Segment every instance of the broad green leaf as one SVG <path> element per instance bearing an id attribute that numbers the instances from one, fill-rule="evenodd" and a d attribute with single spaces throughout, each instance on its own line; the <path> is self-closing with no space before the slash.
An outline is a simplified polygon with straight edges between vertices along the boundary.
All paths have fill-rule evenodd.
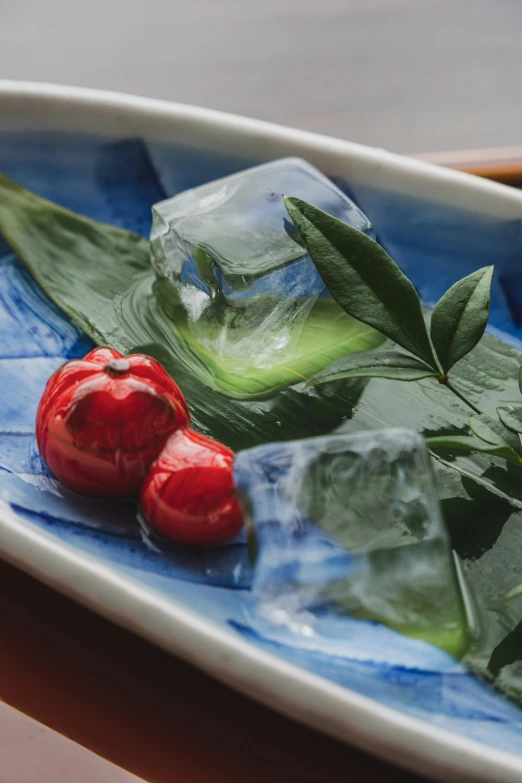
<path id="1" fill-rule="evenodd" d="M 30 193 L 6 178 L 0 175 L 0 230 L 38 282 L 71 319 L 97 342 L 128 350 L 138 343 L 156 343 L 170 353 L 178 364 L 183 364 L 206 386 L 238 399 L 259 398 L 307 379 L 344 354 L 376 347 L 385 339 L 377 331 L 349 316 L 333 300 L 319 300 L 314 304 L 304 325 L 285 361 L 278 364 L 236 364 L 210 347 L 219 327 L 243 336 L 248 327 L 242 312 L 224 305 L 221 321 L 201 325 L 202 333 L 197 340 L 174 290 L 164 279 L 154 286 L 155 279 L 150 262 L 150 246 L 148 241 L 138 235 L 86 219 Z M 206 279 L 210 274 L 204 253 L 200 253 L 197 262 Z M 138 339 L 138 333 L 145 327 L 136 323 L 140 318 L 147 322 L 148 340 Z M 151 293 L 153 288 L 165 313 L 159 311 Z M 250 351 L 259 349 L 259 343 L 252 342 Z"/>
<path id="2" fill-rule="evenodd" d="M 502 445 L 497 445 L 488 443 L 475 437 L 467 436 L 434 436 L 426 439 L 427 446 L 432 449 L 455 452 L 474 453 L 472 452 L 486 453 L 496 457 L 500 457 L 520 465 L 522 464 L 522 460 L 511 447 L 506 444 Z"/>
<path id="3" fill-rule="evenodd" d="M 367 377 L 378 377 L 404 381 L 414 381 L 430 376 L 438 376 L 435 371 L 415 357 L 397 351 L 387 350 L 371 350 L 345 356 L 337 360 L 309 381 L 309 385 L 313 386 L 346 378 Z"/>
<path id="4" fill-rule="evenodd" d="M 493 271 L 493 267 L 489 266 L 478 270 L 454 284 L 441 298 L 433 310 L 430 329 L 432 342 L 442 367 L 446 372 L 475 347 L 481 338 L 487 325 L 490 309 L 490 290 Z"/>
<path id="5" fill-rule="evenodd" d="M 430 342 L 422 313 L 419 297 L 412 283 L 401 271 L 393 260 L 379 244 L 361 232 L 302 200 L 294 197 L 285 197 L 285 206 L 325 284 L 333 297 L 347 313 L 373 327 L 436 369 L 437 365 Z"/>
<path id="6" fill-rule="evenodd" d="M 522 433 L 522 406 L 502 406 L 497 409 L 497 413 L 502 423 L 510 430 L 516 433 Z"/>
<path id="7" fill-rule="evenodd" d="M 115 319 L 113 313 L 115 307 L 114 300 L 127 291 L 131 282 L 141 275 L 150 273 L 149 242 L 136 234 L 92 221 L 60 207 L 31 193 L 0 174 L 0 231 L 36 280 L 46 292 L 71 318 L 76 324 L 98 343 L 112 344 Z"/>
<path id="8" fill-rule="evenodd" d="M 478 438 L 490 444 L 499 445 L 509 445 L 514 451 L 520 451 L 521 445 L 520 437 L 514 432 L 506 427 L 500 420 L 484 415 L 471 415 L 469 418 L 469 424 L 472 431 Z"/>
<path id="9" fill-rule="evenodd" d="M 320 299 L 315 302 L 296 342 L 293 351 L 284 362 L 266 367 L 235 367 L 234 362 L 223 357 L 210 347 L 215 341 L 215 329 L 225 327 L 212 321 L 200 325 L 199 342 L 194 339 L 184 308 L 180 304 L 175 290 L 167 280 L 158 280 L 153 287 L 159 303 L 187 347 L 194 355 L 194 370 L 205 384 L 238 399 L 261 397 L 290 385 L 305 381 L 340 356 L 356 351 L 364 351 L 374 348 L 384 342 L 381 334 L 344 313 L 336 303 L 327 299 Z M 228 336 L 235 330 L 242 332 L 242 313 L 228 309 L 222 315 Z M 268 307 L 257 297 L 257 304 L 264 308 Z M 250 350 L 258 348 L 255 343 L 250 345 Z M 230 314 L 230 322 L 225 321 Z"/>

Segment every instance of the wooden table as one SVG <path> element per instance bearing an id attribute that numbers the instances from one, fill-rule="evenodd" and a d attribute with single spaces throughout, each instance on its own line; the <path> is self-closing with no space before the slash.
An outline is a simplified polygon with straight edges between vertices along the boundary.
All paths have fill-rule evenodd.
<path id="1" fill-rule="evenodd" d="M 420 778 L 397 769 L 292 722 L 221 685 L 195 669 L 77 605 L 10 566 L 0 563 L 0 699 L 151 783 L 320 783 L 367 780 L 383 783 L 420 783 Z M 424 157 L 508 183 L 522 185 L 522 148 Z"/>
<path id="2" fill-rule="evenodd" d="M 418 159 L 456 169 L 498 182 L 516 187 L 522 187 L 522 146 L 508 147 L 496 149 L 482 149 L 452 152 L 414 155 Z"/>

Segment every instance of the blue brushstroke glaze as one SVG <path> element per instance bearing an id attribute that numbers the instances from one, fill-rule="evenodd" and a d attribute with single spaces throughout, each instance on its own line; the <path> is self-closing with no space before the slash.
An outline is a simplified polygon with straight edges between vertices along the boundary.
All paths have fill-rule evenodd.
<path id="1" fill-rule="evenodd" d="M 131 226 L 134 231 L 148 237 L 150 232 L 151 218 L 151 205 L 167 197 L 167 193 L 159 179 L 146 146 L 138 139 L 133 139 L 102 146 L 99 153 L 95 168 L 96 183 L 102 195 L 106 208 L 107 222 L 127 228 Z"/>
<path id="2" fill-rule="evenodd" d="M 171 144 L 153 143 L 148 145 L 150 155 L 167 196 L 172 196 L 183 191 L 256 165 L 260 161 L 250 158 L 212 153 Z"/>
<path id="3" fill-rule="evenodd" d="M 37 454 L 34 439 L 34 413 L 47 378 L 64 360 L 85 354 L 92 344 L 54 307 L 23 270 L 0 239 L 0 383 L 3 404 L 0 411 L 0 496 L 8 498 L 19 518 L 129 577 L 184 605 L 254 645 L 318 675 L 450 731 L 517 754 L 522 746 L 522 712 L 444 653 L 423 642 L 404 638 L 384 627 L 353 620 L 362 638 L 377 640 L 362 661 L 300 649 L 256 632 L 249 620 L 256 609 L 249 588 L 251 577 L 243 539 L 227 546 L 201 552 L 161 546 L 145 537 L 132 502 L 115 504 L 87 501 L 63 490 L 45 470 Z M 155 143 L 147 149 L 139 140 L 112 140 L 80 134 L 30 133 L 0 134 L 0 170 L 36 192 L 85 215 L 148 235 L 151 202 L 259 162 Z M 520 335 L 522 302 L 520 222 L 491 220 L 429 201 L 410 200 L 357 184 L 350 194 L 372 221 L 383 244 L 413 278 L 424 300 L 433 303 L 454 280 L 494 260 L 498 271 L 491 322 L 515 337 Z M 387 649 L 405 660 L 418 660 L 418 666 L 391 664 L 384 659 Z M 506 290 L 512 289 L 511 300 L 506 301 Z"/>
<path id="4" fill-rule="evenodd" d="M 288 646 L 261 636 L 243 621 L 231 621 L 230 625 L 243 637 L 289 662 L 391 707 L 397 708 L 409 715 L 426 720 L 450 730 L 510 752 L 519 754 L 522 734 L 522 717 L 518 708 L 498 696 L 495 691 L 465 670 L 439 672 L 406 669 L 370 662 L 348 661 L 342 658 Z"/>
<path id="5" fill-rule="evenodd" d="M 36 357 L 0 359 L 0 387 L 2 391 L 2 411 L 0 421 L 0 432 L 19 434 L 33 434 L 35 418 L 38 404 L 47 380 L 64 362 L 66 356 Z"/>
<path id="6" fill-rule="evenodd" d="M 12 505 L 22 518 L 43 526 L 62 540 L 86 553 L 110 562 L 111 566 L 132 571 L 134 577 L 150 583 L 159 578 L 167 583 L 171 580 L 181 580 L 202 585 L 226 588 L 232 592 L 249 589 L 251 578 L 246 547 L 242 544 L 231 544 L 211 550 L 177 549 L 166 547 L 161 550 L 155 549 L 146 541 L 136 520 L 136 507 L 125 521 L 132 522 L 121 536 L 112 524 L 98 530 L 86 524 L 73 524 L 70 519 L 62 519 L 47 513 L 36 513 L 27 509 L 28 502 L 22 507 L 12 501 Z M 2 493 L 2 484 L 0 475 L 0 497 Z M 177 590 L 173 585 L 173 596 Z"/>
<path id="7" fill-rule="evenodd" d="M 45 470 L 42 461 L 37 453 L 36 444 L 34 433 L 14 433 L 13 432 L 0 432 L 0 469 L 5 472 L 21 475 L 21 474 L 40 475 L 44 474 Z"/>
<path id="8" fill-rule="evenodd" d="M 7 358 L 36 357 L 62 357 L 73 358 L 83 355 L 89 351 L 92 345 L 91 341 L 82 333 L 52 304 L 47 296 L 22 267 L 13 254 L 9 253 L 0 258 L 0 331 L 2 338 L 0 349 L 0 360 Z"/>
<path id="9" fill-rule="evenodd" d="M 0 165 L 2 173 L 42 196 L 89 217 L 134 231 L 148 236 L 151 223 L 151 204 L 166 197 L 167 193 L 159 180 L 148 150 L 140 139 L 121 140 L 112 142 L 83 135 L 40 134 L 30 133 L 5 134 L 1 135 Z"/>

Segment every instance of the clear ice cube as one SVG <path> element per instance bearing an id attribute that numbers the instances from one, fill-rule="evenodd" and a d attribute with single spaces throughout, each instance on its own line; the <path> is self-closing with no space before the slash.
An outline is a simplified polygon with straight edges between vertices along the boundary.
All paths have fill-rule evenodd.
<path id="1" fill-rule="evenodd" d="M 283 194 L 300 197 L 373 237 L 373 229 L 367 218 L 349 198 L 316 168 L 300 158 L 287 158 L 268 163 L 201 186 L 154 205 L 151 239 L 153 264 L 159 278 L 169 281 L 184 312 L 191 335 L 201 346 L 238 371 L 252 367 L 270 367 L 293 357 L 302 328 L 317 299 L 328 294 L 284 207 Z"/>
<path id="2" fill-rule="evenodd" d="M 301 636 L 335 637 L 338 644 L 353 638 L 353 624 L 348 618 L 378 621 L 403 634 L 436 644 L 459 657 L 467 645 L 467 624 L 453 557 L 435 488 L 426 447 L 421 436 L 409 429 L 391 429 L 325 436 L 299 441 L 264 445 L 238 453 L 235 463 L 235 478 L 249 526 L 256 555 L 253 589 L 260 617 L 273 626 L 284 627 Z"/>

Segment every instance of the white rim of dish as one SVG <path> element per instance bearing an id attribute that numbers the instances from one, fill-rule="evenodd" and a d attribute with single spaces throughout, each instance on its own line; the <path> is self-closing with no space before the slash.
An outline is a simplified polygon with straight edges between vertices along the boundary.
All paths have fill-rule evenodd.
<path id="1" fill-rule="evenodd" d="M 522 757 L 498 750 L 400 712 L 300 668 L 258 648 L 158 592 L 118 572 L 21 519 L 0 500 L 0 551 L 6 560 L 112 620 L 204 670 L 225 683 L 296 720 L 396 764 L 438 780 L 446 780 L 521 783 Z M 290 143 L 296 155 L 315 151 L 358 159 L 403 174 L 459 186 L 456 190 L 473 190 L 484 208 L 491 202 L 502 202 L 506 210 L 521 214 L 522 195 L 506 187 L 422 162 L 352 143 L 203 108 L 98 90 L 54 85 L 0 80 L 0 106 L 14 102 L 21 115 L 30 113 L 37 103 L 47 109 L 59 106 L 85 114 L 94 108 L 112 114 L 141 117 L 143 127 L 157 117 L 166 122 L 210 130 L 247 136 L 248 146 L 258 142 L 265 151 L 280 143 Z M 77 131 L 84 127 L 76 118 Z M 33 131 L 42 127 L 28 124 Z"/>

